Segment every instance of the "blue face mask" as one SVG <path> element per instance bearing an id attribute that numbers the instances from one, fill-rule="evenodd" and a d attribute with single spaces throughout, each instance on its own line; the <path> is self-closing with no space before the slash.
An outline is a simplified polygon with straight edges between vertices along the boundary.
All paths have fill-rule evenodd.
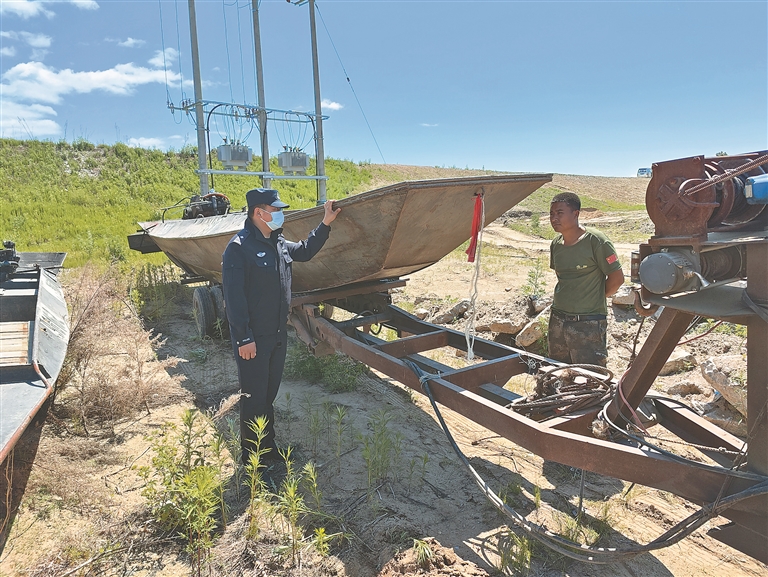
<path id="1" fill-rule="evenodd" d="M 269 228 L 274 231 L 282 227 L 284 223 L 284 214 L 282 210 L 270 213 L 272 218 L 272 221 L 264 221 Z"/>

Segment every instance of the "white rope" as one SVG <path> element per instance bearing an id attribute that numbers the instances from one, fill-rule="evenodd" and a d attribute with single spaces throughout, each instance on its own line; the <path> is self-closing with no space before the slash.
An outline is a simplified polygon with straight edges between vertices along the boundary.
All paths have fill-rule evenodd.
<path id="1" fill-rule="evenodd" d="M 476 302 L 478 294 L 478 282 L 480 271 L 481 252 L 483 231 L 485 223 L 485 211 L 484 196 L 481 195 L 481 225 L 478 234 L 475 262 L 470 285 L 470 301 L 465 329 L 465 337 L 467 345 L 467 360 L 472 361 L 474 357 L 473 347 L 476 334 L 475 331 L 475 324 L 477 313 L 476 306 Z"/>

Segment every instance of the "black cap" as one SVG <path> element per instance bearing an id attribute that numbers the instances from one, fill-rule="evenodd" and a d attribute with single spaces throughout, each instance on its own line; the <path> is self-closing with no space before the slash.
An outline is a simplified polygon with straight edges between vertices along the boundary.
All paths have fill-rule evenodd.
<path id="1" fill-rule="evenodd" d="M 265 205 L 280 208 L 287 208 L 289 205 L 281 201 L 277 190 L 261 188 L 257 188 L 248 191 L 246 194 L 246 198 L 248 207 L 250 209 L 257 205 Z"/>

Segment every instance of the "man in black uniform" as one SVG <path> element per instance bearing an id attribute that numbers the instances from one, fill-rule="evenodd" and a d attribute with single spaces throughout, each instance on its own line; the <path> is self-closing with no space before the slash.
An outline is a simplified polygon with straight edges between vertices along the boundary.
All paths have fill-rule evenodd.
<path id="1" fill-rule="evenodd" d="M 323 220 L 307 239 L 299 243 L 288 241 L 282 235 L 283 209 L 289 206 L 281 201 L 276 190 L 257 188 L 247 192 L 248 217 L 242 230 L 231 239 L 224 252 L 222 265 L 224 298 L 241 390 L 240 410 L 242 454 L 243 463 L 248 463 L 250 452 L 255 449 L 255 434 L 247 425 L 263 414 L 269 421 L 261 448 L 270 450 L 263 456 L 266 461 L 279 460 L 275 439 L 273 406 L 282 376 L 286 354 L 286 331 L 291 295 L 291 261 L 307 262 L 322 248 L 329 235 L 330 225 L 341 209 L 333 209 L 333 201 L 326 202 Z"/>

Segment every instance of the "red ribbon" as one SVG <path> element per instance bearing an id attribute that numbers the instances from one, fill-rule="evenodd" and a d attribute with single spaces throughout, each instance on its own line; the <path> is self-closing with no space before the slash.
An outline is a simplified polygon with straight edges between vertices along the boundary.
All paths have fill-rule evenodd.
<path id="1" fill-rule="evenodd" d="M 478 236 L 482 226 L 482 211 L 483 195 L 478 193 L 475 200 L 474 212 L 472 226 L 471 240 L 468 249 L 465 251 L 468 256 L 468 262 L 473 263 L 475 260 L 478 241 Z"/>

